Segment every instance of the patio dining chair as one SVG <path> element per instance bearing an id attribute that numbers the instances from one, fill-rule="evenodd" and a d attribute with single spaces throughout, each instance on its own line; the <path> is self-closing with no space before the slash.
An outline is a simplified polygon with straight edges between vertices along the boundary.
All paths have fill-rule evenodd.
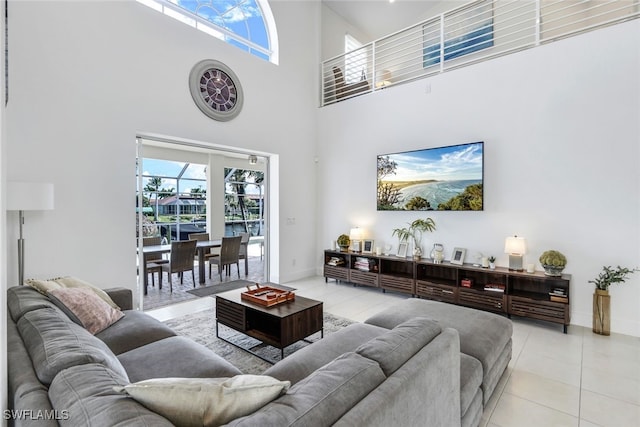
<path id="1" fill-rule="evenodd" d="M 238 233 L 241 237 L 241 243 L 239 255 L 239 259 L 244 259 L 245 269 L 245 277 L 248 276 L 248 245 L 250 237 L 250 233 L 246 232 Z"/>
<path id="2" fill-rule="evenodd" d="M 218 268 L 221 282 L 222 280 L 222 271 L 224 268 L 228 277 L 230 274 L 230 267 L 232 264 L 236 264 L 238 272 L 238 278 L 240 278 L 239 259 L 241 242 L 242 236 L 234 236 L 232 237 L 223 237 L 222 240 L 219 255 L 214 255 L 209 257 L 209 278 L 211 278 L 211 270 L 212 264 L 216 264 Z"/>
<path id="3" fill-rule="evenodd" d="M 190 234 L 189 235 L 189 240 L 204 241 L 208 241 L 209 239 L 209 233 L 192 233 Z"/>
<path id="4" fill-rule="evenodd" d="M 147 274 L 151 273 L 152 284 L 155 288 L 155 273 L 158 273 L 160 280 L 160 275 L 162 274 L 161 265 L 169 262 L 169 260 L 163 258 L 161 254 L 157 253 L 144 254 L 144 261 L 147 273 Z M 143 237 L 143 246 L 150 246 L 161 245 L 162 237 L 159 236 L 155 237 Z M 148 277 L 145 277 L 145 294 L 146 294 L 148 282 Z M 161 290 L 161 282 L 159 287 Z"/>
<path id="5" fill-rule="evenodd" d="M 172 281 L 173 273 L 178 273 L 180 278 L 180 283 L 183 283 L 184 272 L 191 270 L 192 275 L 193 287 L 196 284 L 194 270 L 194 255 L 196 248 L 197 241 L 193 240 L 186 241 L 173 241 L 171 244 L 171 249 L 169 261 L 168 263 L 162 265 L 162 271 L 167 272 L 170 284 L 170 290 L 172 293 Z M 162 273 L 160 279 L 160 287 L 162 283 Z"/>
<path id="6" fill-rule="evenodd" d="M 209 233 L 190 233 L 188 237 L 189 240 L 202 241 L 206 241 L 210 240 L 210 238 Z M 196 261 L 197 259 L 197 250 L 194 254 Z"/>

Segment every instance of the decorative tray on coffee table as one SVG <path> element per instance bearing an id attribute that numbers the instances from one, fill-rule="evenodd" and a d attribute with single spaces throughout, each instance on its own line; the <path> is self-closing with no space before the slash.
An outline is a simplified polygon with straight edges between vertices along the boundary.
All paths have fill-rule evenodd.
<path id="1" fill-rule="evenodd" d="M 289 301 L 295 300 L 295 293 L 289 290 L 285 290 L 269 286 L 261 286 L 256 283 L 256 289 L 251 289 L 251 286 L 247 286 L 247 291 L 241 293 L 241 299 L 246 300 L 268 307 Z"/>

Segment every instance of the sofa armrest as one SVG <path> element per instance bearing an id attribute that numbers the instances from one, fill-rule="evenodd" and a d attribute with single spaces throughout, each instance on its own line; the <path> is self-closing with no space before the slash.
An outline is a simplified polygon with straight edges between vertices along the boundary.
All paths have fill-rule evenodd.
<path id="1" fill-rule="evenodd" d="M 123 310 L 133 310 L 133 299 L 132 292 L 130 289 L 122 287 L 116 287 L 112 288 L 104 289 L 104 290 L 117 305 Z"/>

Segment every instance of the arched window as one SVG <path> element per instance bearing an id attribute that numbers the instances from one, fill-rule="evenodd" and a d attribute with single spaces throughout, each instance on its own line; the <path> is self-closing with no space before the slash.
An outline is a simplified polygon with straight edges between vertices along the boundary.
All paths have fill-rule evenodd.
<path id="1" fill-rule="evenodd" d="M 267 0 L 136 0 L 143 4 L 237 47 L 274 64 L 278 64 L 278 42 L 274 19 Z"/>

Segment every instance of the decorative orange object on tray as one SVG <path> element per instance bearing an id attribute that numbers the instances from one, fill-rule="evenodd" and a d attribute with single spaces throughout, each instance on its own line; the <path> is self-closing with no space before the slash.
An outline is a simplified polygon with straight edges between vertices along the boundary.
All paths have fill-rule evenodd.
<path id="1" fill-rule="evenodd" d="M 293 300 L 295 300 L 295 293 L 291 291 L 268 286 L 261 286 L 257 283 L 255 283 L 256 289 L 251 289 L 251 287 L 247 285 L 247 291 L 241 293 L 241 299 L 250 301 L 267 307 Z"/>

